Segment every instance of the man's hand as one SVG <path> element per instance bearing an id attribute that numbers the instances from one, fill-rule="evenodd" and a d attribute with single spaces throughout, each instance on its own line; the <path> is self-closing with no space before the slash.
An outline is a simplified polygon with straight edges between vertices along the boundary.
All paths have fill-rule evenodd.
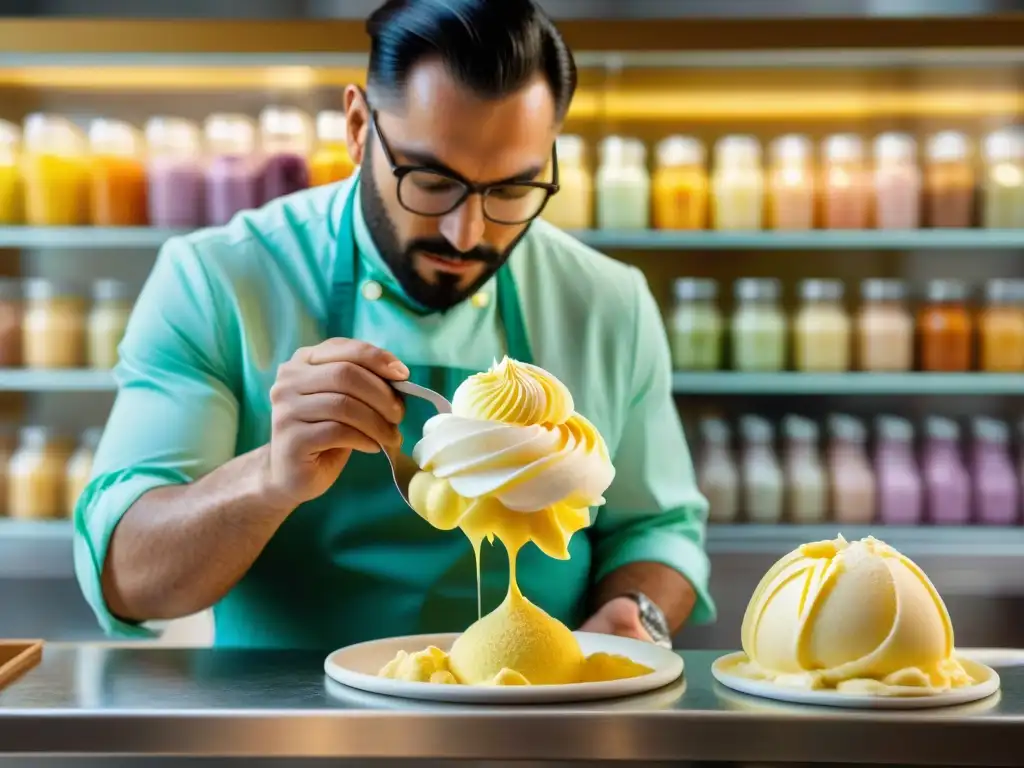
<path id="1" fill-rule="evenodd" d="M 639 607 L 635 601 L 627 597 L 617 597 L 602 605 L 592 617 L 581 627 L 581 631 L 621 636 L 648 642 L 654 641 L 644 628 L 640 620 Z"/>
<path id="2" fill-rule="evenodd" d="M 405 380 L 409 370 L 391 353 L 357 340 L 334 338 L 315 346 L 299 349 L 290 361 L 280 366 L 270 396 L 272 407 L 272 434 L 264 469 L 267 495 L 292 508 L 322 495 L 338 478 L 353 450 L 378 454 L 381 445 L 394 448 L 402 444 L 398 426 L 405 414 L 401 398 L 387 382 Z"/>

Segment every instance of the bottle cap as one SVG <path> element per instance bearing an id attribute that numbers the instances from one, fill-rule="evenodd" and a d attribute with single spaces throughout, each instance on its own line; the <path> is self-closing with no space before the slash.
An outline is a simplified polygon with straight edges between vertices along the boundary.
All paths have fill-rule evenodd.
<path id="1" fill-rule="evenodd" d="M 914 431 L 913 424 L 908 420 L 900 417 L 887 415 L 882 415 L 877 418 L 876 423 L 876 429 L 879 439 L 884 441 L 905 443 L 914 441 Z"/>
<path id="2" fill-rule="evenodd" d="M 783 427 L 784 431 L 787 437 L 790 441 L 805 443 L 816 443 L 819 438 L 819 429 L 817 424 L 813 421 L 804 417 L 796 415 L 789 415 L 784 418 Z"/>
<path id="3" fill-rule="evenodd" d="M 703 439 L 707 443 L 718 445 L 726 445 L 730 442 L 731 431 L 728 424 L 725 420 L 715 417 L 701 418 L 700 427 Z"/>
<path id="4" fill-rule="evenodd" d="M 347 139 L 347 118 L 344 112 L 336 110 L 325 110 L 318 113 L 316 119 L 316 133 L 319 141 L 335 143 L 344 143 Z"/>
<path id="5" fill-rule="evenodd" d="M 788 134 L 775 138 L 770 145 L 770 155 L 774 163 L 781 165 L 801 165 L 811 162 L 813 153 L 813 147 L 810 139 L 802 134 Z"/>
<path id="6" fill-rule="evenodd" d="M 1001 444 L 1007 444 L 1009 441 L 1009 429 L 1006 423 L 1002 421 L 986 417 L 979 416 L 972 419 L 972 429 L 975 440 L 982 442 Z"/>
<path id="7" fill-rule="evenodd" d="M 97 302 L 114 302 L 127 300 L 131 295 L 127 283 L 114 279 L 100 279 L 93 282 L 93 299 Z"/>
<path id="8" fill-rule="evenodd" d="M 944 279 L 936 279 L 928 282 L 926 294 L 928 301 L 935 303 L 958 303 L 966 301 L 968 294 L 967 288 L 964 283 L 958 280 Z"/>
<path id="9" fill-rule="evenodd" d="M 612 135 L 605 138 L 600 145 L 602 163 L 614 166 L 643 166 L 646 162 L 646 148 L 642 141 L 638 139 Z"/>
<path id="10" fill-rule="evenodd" d="M 960 437 L 960 428 L 956 421 L 945 417 L 935 416 L 931 416 L 926 420 L 925 427 L 927 436 L 932 439 L 947 441 L 957 441 Z"/>
<path id="11" fill-rule="evenodd" d="M 839 302 L 843 299 L 844 288 L 841 281 L 829 279 L 806 279 L 800 283 L 800 294 L 803 300 L 809 302 Z"/>
<path id="12" fill-rule="evenodd" d="M 917 153 L 916 141 L 909 134 L 896 132 L 888 132 L 877 135 L 874 142 L 874 156 L 877 163 L 903 163 L 915 161 Z"/>
<path id="13" fill-rule="evenodd" d="M 665 138 L 658 145 L 656 149 L 658 164 L 663 167 L 672 167 L 696 165 L 703 166 L 705 162 L 705 152 L 703 144 L 697 139 L 693 137 L 676 135 Z"/>
<path id="14" fill-rule="evenodd" d="M 202 140 L 198 125 L 182 118 L 174 117 L 155 116 L 146 123 L 145 136 L 149 152 L 157 154 L 170 154 L 182 156 L 199 156 L 202 152 Z"/>
<path id="15" fill-rule="evenodd" d="M 743 278 L 736 281 L 734 285 L 734 294 L 736 299 L 740 301 L 777 301 L 781 293 L 781 284 L 776 278 Z"/>
<path id="16" fill-rule="evenodd" d="M 740 428 L 745 442 L 750 443 L 762 444 L 772 442 L 774 438 L 774 430 L 770 422 L 763 418 L 751 415 L 747 415 L 741 418 Z"/>
<path id="17" fill-rule="evenodd" d="M 939 132 L 929 137 L 927 144 L 927 155 L 931 160 L 940 162 L 959 161 L 968 159 L 970 152 L 970 145 L 966 135 L 957 131 L 948 130 Z"/>
<path id="18" fill-rule="evenodd" d="M 685 302 L 706 301 L 714 300 L 717 296 L 717 282 L 711 279 L 697 278 L 679 278 L 674 281 L 674 294 L 677 301 L 681 303 Z"/>
<path id="19" fill-rule="evenodd" d="M 761 160 L 761 147 L 757 138 L 751 135 L 729 135 L 721 138 L 716 142 L 714 151 L 716 164 L 722 166 L 736 165 L 741 166 L 750 166 L 759 165 Z"/>
<path id="20" fill-rule="evenodd" d="M 991 132 L 984 140 L 984 149 L 985 159 L 990 163 L 996 163 L 1021 160 L 1024 156 L 1024 130 L 1018 127 L 1008 127 Z"/>
<path id="21" fill-rule="evenodd" d="M 843 414 L 835 414 L 830 416 L 828 421 L 830 434 L 833 439 L 846 442 L 852 442 L 861 443 L 865 442 L 867 437 L 866 430 L 862 422 L 858 419 L 852 416 Z"/>
<path id="22" fill-rule="evenodd" d="M 823 153 L 827 162 L 862 162 L 864 154 L 864 144 L 862 139 L 854 134 L 835 134 L 826 138 L 823 145 Z"/>
<path id="23" fill-rule="evenodd" d="M 861 285 L 862 298 L 866 301 L 873 302 L 896 302 L 904 300 L 907 293 L 905 284 L 901 280 L 891 279 L 872 278 L 863 281 Z"/>

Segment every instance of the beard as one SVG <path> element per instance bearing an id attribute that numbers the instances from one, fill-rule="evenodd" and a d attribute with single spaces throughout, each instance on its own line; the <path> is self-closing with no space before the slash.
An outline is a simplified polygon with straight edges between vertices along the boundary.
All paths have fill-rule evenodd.
<path id="1" fill-rule="evenodd" d="M 414 239 L 404 246 L 400 243 L 395 225 L 387 213 L 384 201 L 374 178 L 372 164 L 372 153 L 367 146 L 360 175 L 360 201 L 365 222 L 372 238 L 382 258 L 408 296 L 422 306 L 435 311 L 444 311 L 460 303 L 478 291 L 507 261 L 512 252 L 530 227 L 526 227 L 507 249 L 501 252 L 483 244 L 463 253 L 442 236 Z M 483 273 L 469 285 L 459 286 L 460 275 L 438 271 L 432 281 L 428 281 L 415 271 L 414 262 L 417 253 L 427 253 L 455 260 L 479 262 L 485 266 Z"/>

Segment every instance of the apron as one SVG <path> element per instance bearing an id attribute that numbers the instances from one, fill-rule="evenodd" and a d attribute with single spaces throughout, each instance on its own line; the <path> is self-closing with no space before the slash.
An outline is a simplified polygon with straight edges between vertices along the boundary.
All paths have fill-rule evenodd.
<path id="1" fill-rule="evenodd" d="M 363 641 L 411 634 L 461 631 L 478 618 L 475 560 L 468 539 L 459 531 L 437 531 L 407 506 L 395 487 L 386 456 L 354 452 L 335 485 L 323 496 L 298 507 L 284 523 L 247 574 L 214 608 L 215 646 L 332 649 Z M 589 585 L 591 550 L 587 535 L 576 534 L 570 544 L 570 561 L 553 560 L 529 544 L 518 557 L 518 581 L 527 598 L 570 626 L 579 625 Z M 361 271 L 353 224 L 357 184 L 351 186 L 339 230 L 326 337 L 353 337 Z M 533 363 L 514 278 L 508 265 L 496 273 L 496 307 L 510 358 Z M 508 587 L 508 560 L 501 544 L 482 546 L 482 602 L 484 614 L 500 604 Z M 410 365 L 410 379 L 452 398 L 456 387 L 477 370 Z M 408 398 L 402 427 L 404 452 L 409 453 L 422 435 L 423 423 L 436 412 L 419 398 Z"/>

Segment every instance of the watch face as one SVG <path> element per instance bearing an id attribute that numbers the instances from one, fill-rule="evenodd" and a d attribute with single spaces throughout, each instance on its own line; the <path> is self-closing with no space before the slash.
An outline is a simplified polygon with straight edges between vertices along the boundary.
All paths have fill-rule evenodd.
<path id="1" fill-rule="evenodd" d="M 643 594 L 637 593 L 634 597 L 639 607 L 641 622 L 654 641 L 659 644 L 670 643 L 671 639 L 667 622 L 660 608 Z"/>

